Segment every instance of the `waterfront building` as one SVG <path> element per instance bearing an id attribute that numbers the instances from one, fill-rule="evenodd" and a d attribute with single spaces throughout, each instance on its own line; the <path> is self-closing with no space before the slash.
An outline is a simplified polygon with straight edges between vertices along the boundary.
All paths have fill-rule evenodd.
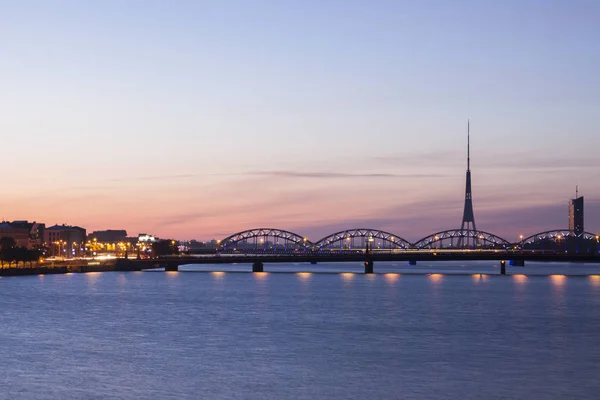
<path id="1" fill-rule="evenodd" d="M 46 228 L 44 234 L 44 241 L 51 255 L 59 255 L 65 257 L 79 256 L 83 254 L 85 250 L 86 234 L 86 230 L 80 227 L 62 224 L 63 225 L 56 225 Z"/>
<path id="2" fill-rule="evenodd" d="M 150 243 L 150 244 L 158 240 L 160 238 L 144 233 L 140 233 L 138 236 L 138 242 L 141 243 Z"/>
<path id="3" fill-rule="evenodd" d="M 4 221 L 0 223 L 0 237 L 9 237 L 13 238 L 18 246 L 25 247 L 30 249 L 40 247 L 43 245 L 45 224 L 41 223 L 24 221 L 25 220 L 18 220 L 12 222 Z"/>

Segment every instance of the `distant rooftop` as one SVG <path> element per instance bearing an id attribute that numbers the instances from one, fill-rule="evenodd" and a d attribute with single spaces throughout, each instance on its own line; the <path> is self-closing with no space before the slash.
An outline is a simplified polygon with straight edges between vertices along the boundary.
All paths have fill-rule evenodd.
<path id="1" fill-rule="evenodd" d="M 73 226 L 64 224 L 60 225 L 56 224 L 56 225 L 46 228 L 46 230 L 61 230 L 70 229 L 81 230 L 85 230 L 84 228 L 77 226 Z"/>

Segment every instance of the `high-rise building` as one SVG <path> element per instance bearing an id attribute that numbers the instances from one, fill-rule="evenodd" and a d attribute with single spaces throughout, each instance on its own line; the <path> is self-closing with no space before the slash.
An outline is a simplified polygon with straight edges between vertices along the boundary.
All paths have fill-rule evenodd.
<path id="1" fill-rule="evenodd" d="M 578 190 L 576 190 L 576 197 L 570 200 L 569 205 L 569 230 L 573 231 L 577 235 L 581 235 L 584 231 L 584 196 L 578 196 Z"/>

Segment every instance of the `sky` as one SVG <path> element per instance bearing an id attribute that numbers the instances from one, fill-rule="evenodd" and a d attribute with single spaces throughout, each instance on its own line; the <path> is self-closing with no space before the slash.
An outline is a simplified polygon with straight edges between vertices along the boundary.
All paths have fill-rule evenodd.
<path id="1" fill-rule="evenodd" d="M 89 230 L 126 229 L 130 235 L 148 233 L 167 238 L 209 240 L 251 228 L 268 227 L 290 230 L 314 241 L 336 231 L 353 228 L 383 229 L 413 242 L 436 231 L 461 227 L 465 185 L 467 123 L 470 119 L 473 202 L 477 228 L 516 241 L 519 236 L 568 226 L 568 199 L 575 196 L 575 185 L 585 197 L 586 231 L 600 232 L 600 156 L 600 2 L 579 0 L 433 1 L 367 0 L 61 1 L 0 1 L 0 132 L 4 175 L 0 198 L 0 218 L 77 225 Z"/>

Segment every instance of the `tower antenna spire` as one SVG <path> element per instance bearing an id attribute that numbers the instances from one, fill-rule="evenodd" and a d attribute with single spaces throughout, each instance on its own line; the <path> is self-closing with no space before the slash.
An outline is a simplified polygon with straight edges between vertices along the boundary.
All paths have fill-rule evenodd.
<path id="1" fill-rule="evenodd" d="M 467 170 L 470 170 L 470 119 L 468 119 L 468 145 L 467 152 L 468 150 L 467 165 Z"/>
<path id="2" fill-rule="evenodd" d="M 578 195 L 578 185 L 576 185 L 576 198 L 580 197 Z"/>

